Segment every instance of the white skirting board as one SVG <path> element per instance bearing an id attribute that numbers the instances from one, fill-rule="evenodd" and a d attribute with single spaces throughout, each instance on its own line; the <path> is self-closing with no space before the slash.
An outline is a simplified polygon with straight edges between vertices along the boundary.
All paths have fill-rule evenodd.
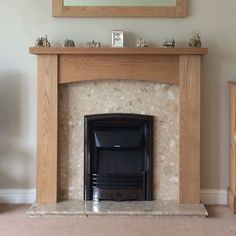
<path id="1" fill-rule="evenodd" d="M 36 193 L 35 189 L 0 189 L 0 203 L 17 204 L 31 204 L 35 202 L 35 193 Z M 226 205 L 227 203 L 227 190 L 220 190 L 204 189 L 202 190 L 201 191 L 201 200 L 203 204 L 214 205 Z"/>
<path id="2" fill-rule="evenodd" d="M 31 204 L 35 202 L 36 190 L 34 189 L 0 189 L 0 203 L 11 204 Z"/>
<path id="3" fill-rule="evenodd" d="M 203 204 L 210 205 L 227 205 L 227 190 L 223 189 L 202 189 L 201 192 L 201 200 Z"/>

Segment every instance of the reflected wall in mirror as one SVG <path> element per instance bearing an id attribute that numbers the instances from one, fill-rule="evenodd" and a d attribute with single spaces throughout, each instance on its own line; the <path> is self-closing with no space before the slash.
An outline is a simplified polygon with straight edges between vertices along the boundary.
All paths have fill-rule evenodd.
<path id="1" fill-rule="evenodd" d="M 175 6 L 176 4 L 176 0 L 64 0 L 64 6 Z"/>
<path id="2" fill-rule="evenodd" d="M 187 0 L 52 0 L 52 4 L 53 16 L 58 17 L 182 17 L 186 16 L 186 10 Z"/>

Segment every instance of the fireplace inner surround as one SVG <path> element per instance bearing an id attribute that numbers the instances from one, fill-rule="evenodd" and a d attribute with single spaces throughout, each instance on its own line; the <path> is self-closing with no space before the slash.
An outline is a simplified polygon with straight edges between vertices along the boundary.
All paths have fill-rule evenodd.
<path id="1" fill-rule="evenodd" d="M 100 200 L 112 200 L 116 201 L 131 200 L 153 200 L 153 122 L 154 118 L 153 116 L 133 114 L 116 114 L 107 114 L 91 115 L 85 116 L 84 129 L 85 144 L 84 153 L 85 158 L 84 173 L 84 199 L 97 201 Z"/>

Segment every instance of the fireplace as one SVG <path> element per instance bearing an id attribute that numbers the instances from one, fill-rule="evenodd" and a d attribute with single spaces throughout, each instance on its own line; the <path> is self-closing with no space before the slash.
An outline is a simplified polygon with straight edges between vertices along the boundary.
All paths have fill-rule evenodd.
<path id="1" fill-rule="evenodd" d="M 85 146 L 84 185 L 84 200 L 113 200 L 117 201 L 128 200 L 153 200 L 153 116 L 133 114 L 101 114 L 85 116 Z"/>
<path id="2" fill-rule="evenodd" d="M 113 49 L 109 48 L 93 49 L 88 49 L 78 48 L 74 49 L 54 48 L 30 48 L 30 52 L 38 55 L 38 94 L 37 139 L 37 150 L 36 203 L 54 203 L 58 202 L 58 141 L 59 137 L 58 124 L 58 89 L 62 84 L 85 81 L 106 80 L 142 80 L 179 85 L 179 89 L 180 97 L 179 101 L 180 109 L 179 121 L 180 125 L 179 136 L 179 203 L 189 203 L 194 204 L 200 202 L 200 88 L 201 56 L 207 54 L 207 49 L 203 48 L 191 49 L 193 48 L 177 48 L 171 49 L 161 48 L 139 49 L 133 48 Z"/>

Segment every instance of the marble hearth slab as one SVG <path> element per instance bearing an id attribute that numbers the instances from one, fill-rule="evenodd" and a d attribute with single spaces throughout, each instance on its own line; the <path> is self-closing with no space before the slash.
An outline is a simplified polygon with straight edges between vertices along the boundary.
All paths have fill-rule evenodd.
<path id="1" fill-rule="evenodd" d="M 62 216 L 71 215 L 76 216 L 109 215 L 132 216 L 206 216 L 209 214 L 203 204 L 189 204 L 181 205 L 175 201 L 145 201 L 123 202 L 102 201 L 97 203 L 91 201 L 73 200 L 68 200 L 54 204 L 35 204 L 27 211 L 27 215 L 32 216 Z"/>

